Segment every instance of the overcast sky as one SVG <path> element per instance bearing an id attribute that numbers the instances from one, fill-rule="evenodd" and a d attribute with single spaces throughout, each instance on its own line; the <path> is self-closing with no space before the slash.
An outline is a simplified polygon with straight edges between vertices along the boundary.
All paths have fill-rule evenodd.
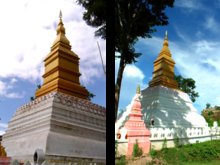
<path id="1" fill-rule="evenodd" d="M 82 18 L 84 10 L 81 6 L 77 5 L 75 0 L 2 0 L 0 7 L 0 19 L 1 23 L 0 30 L 1 35 L 0 40 L 0 113 L 0 134 L 7 127 L 7 123 L 15 112 L 21 105 L 30 101 L 30 97 L 35 95 L 36 85 L 42 83 L 42 75 L 44 71 L 44 66 L 43 61 L 44 59 L 50 51 L 52 44 L 56 37 L 56 29 L 59 19 L 59 11 L 62 10 L 63 20 L 64 26 L 66 30 L 66 36 L 69 40 L 73 51 L 80 57 L 80 72 L 82 75 L 80 79 L 81 84 L 85 86 L 91 92 L 96 95 L 92 101 L 100 105 L 105 106 L 106 101 L 106 82 L 97 45 L 97 40 L 101 48 L 102 57 L 106 65 L 106 41 L 93 36 L 95 29 L 87 25 Z"/>
<path id="2" fill-rule="evenodd" d="M 181 75 L 186 78 L 193 78 L 196 82 L 196 90 L 200 96 L 194 104 L 199 113 L 206 107 L 206 103 L 210 103 L 211 106 L 220 105 L 220 19 L 219 15 L 220 11 L 220 0 L 192 0 L 188 1 L 184 0 L 176 0 L 174 7 L 166 10 L 166 12 L 169 18 L 169 26 L 157 27 L 157 32 L 152 34 L 152 39 L 140 39 L 135 46 L 137 52 L 143 53 L 142 55 L 135 64 L 127 65 L 124 74 L 120 99 L 119 109 L 124 109 L 130 102 L 136 91 L 137 84 L 140 84 L 142 89 L 146 88 L 152 77 L 153 67 L 153 62 L 159 54 L 162 47 L 165 31 L 168 30 L 169 47 L 173 58 L 176 63 L 175 68 L 175 73 Z M 119 63 L 117 59 L 115 71 L 117 76 L 117 71 Z"/>

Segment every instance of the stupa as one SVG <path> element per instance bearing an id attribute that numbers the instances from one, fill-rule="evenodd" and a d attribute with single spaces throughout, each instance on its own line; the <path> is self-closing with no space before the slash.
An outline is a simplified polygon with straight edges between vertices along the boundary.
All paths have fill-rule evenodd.
<path id="1" fill-rule="evenodd" d="M 79 79 L 80 75 L 79 70 L 79 57 L 71 49 L 70 43 L 65 34 L 65 30 L 62 19 L 62 15 L 60 12 L 60 18 L 57 29 L 57 36 L 51 48 L 51 52 L 47 56 L 44 61 L 45 67 L 45 72 L 43 76 L 44 79 L 42 87 L 36 91 L 36 98 L 32 101 L 18 108 L 16 112 L 8 124 L 8 128 L 3 136 L 3 141 L 2 143 L 5 148 L 7 153 L 12 159 L 16 159 L 22 162 L 28 162 L 26 161 L 48 164 L 58 164 L 67 165 L 76 163 L 77 164 L 105 164 L 106 158 L 106 111 L 104 107 L 92 103 L 88 98 L 89 93 L 86 88 L 81 85 Z"/>
<path id="2" fill-rule="evenodd" d="M 179 89 L 178 90 L 178 85 L 174 78 L 174 67 L 175 63 L 173 59 L 169 49 L 168 38 L 167 32 L 166 32 L 164 40 L 162 49 L 154 63 L 153 79 L 149 82 L 149 86 L 145 89 L 141 91 L 141 100 L 145 122 L 150 126 L 167 128 L 174 127 L 182 127 L 186 128 L 195 127 L 203 128 L 207 126 L 207 124 L 203 116 L 199 115 L 197 111 L 193 105 L 191 100 L 187 94 Z"/>
<path id="3" fill-rule="evenodd" d="M 118 130 L 117 136 L 118 134 L 118 139 L 120 139 L 122 135 L 128 140 L 128 143 L 126 155 L 131 156 L 132 156 L 134 144 L 137 143 L 142 150 L 144 154 L 145 154 L 149 153 L 150 149 L 150 142 L 149 137 L 150 139 L 150 133 L 149 129 L 146 128 L 144 121 L 142 118 L 143 115 L 141 111 L 142 110 L 141 105 L 139 98 L 140 94 L 139 86 L 137 89 L 137 93 L 133 103 L 132 106 L 131 112 L 129 113 L 129 117 L 122 128 Z"/>

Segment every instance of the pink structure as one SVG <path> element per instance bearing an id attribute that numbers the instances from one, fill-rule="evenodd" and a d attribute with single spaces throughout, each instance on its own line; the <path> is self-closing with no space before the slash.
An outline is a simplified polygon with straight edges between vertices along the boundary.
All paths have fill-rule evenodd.
<path id="1" fill-rule="evenodd" d="M 124 127 L 126 128 L 127 132 L 126 136 L 128 140 L 128 145 L 127 156 L 131 156 L 133 151 L 134 144 L 135 144 L 137 139 L 139 147 L 141 147 L 143 151 L 143 153 L 149 153 L 150 149 L 150 139 L 149 141 L 150 136 L 150 132 L 145 126 L 144 120 L 142 120 L 143 113 L 142 115 L 141 110 L 141 105 L 140 101 L 137 96 L 137 98 L 134 101 L 131 112 L 130 112 L 128 121 L 125 123 Z"/>
<path id="2" fill-rule="evenodd" d="M 0 155 L 0 165 L 9 165 L 10 164 L 11 158 L 9 157 L 3 156 L 2 158 Z"/>

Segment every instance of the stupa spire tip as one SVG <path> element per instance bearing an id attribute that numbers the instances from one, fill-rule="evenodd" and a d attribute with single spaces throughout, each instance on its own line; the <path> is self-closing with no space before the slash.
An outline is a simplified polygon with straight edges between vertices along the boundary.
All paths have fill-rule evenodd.
<path id="1" fill-rule="evenodd" d="M 165 34 L 165 39 L 168 39 L 168 31 L 166 29 Z"/>
<path id="2" fill-rule="evenodd" d="M 136 91 L 137 94 L 140 94 L 140 85 L 138 84 Z"/>
<path id="3" fill-rule="evenodd" d="M 62 11 L 60 9 L 59 18 L 62 19 Z"/>

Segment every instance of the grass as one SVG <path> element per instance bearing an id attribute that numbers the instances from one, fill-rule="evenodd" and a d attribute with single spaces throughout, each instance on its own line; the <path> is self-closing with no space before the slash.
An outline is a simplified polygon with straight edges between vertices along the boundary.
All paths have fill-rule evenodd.
<path id="1" fill-rule="evenodd" d="M 201 143 L 189 144 L 184 146 L 172 148 L 166 148 L 159 151 L 154 151 L 154 155 L 153 158 L 156 159 L 162 160 L 168 164 L 170 165 L 174 164 L 172 165 L 195 165 L 206 164 L 210 164 L 210 163 L 214 165 L 214 163 L 218 164 L 219 165 L 220 163 L 220 140 L 212 140 L 214 141 L 209 141 Z"/>
<path id="2" fill-rule="evenodd" d="M 195 162 L 185 163 L 185 165 L 220 165 L 220 160 L 212 160 L 214 161 L 204 162 Z"/>

